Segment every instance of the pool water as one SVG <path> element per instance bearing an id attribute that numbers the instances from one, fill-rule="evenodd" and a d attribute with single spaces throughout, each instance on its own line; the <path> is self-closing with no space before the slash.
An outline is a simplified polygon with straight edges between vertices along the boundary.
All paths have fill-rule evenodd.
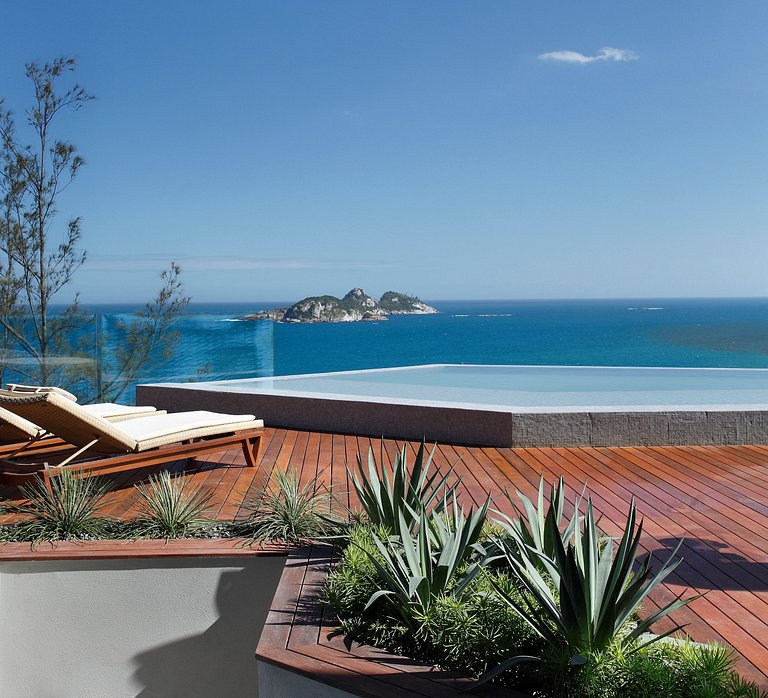
<path id="1" fill-rule="evenodd" d="M 718 410 L 768 409 L 768 369 L 648 368 L 643 367 L 511 366 L 438 364 L 432 365 L 214 382 L 197 384 L 201 388 L 250 393 L 379 401 L 391 403 L 438 405 L 450 404 L 483 406 L 488 409 L 527 412 L 586 411 L 644 411 L 673 409 Z"/>

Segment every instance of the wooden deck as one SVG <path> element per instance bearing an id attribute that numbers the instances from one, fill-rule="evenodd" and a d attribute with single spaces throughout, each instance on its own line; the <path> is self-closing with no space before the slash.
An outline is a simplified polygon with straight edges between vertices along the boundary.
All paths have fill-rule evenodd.
<path id="1" fill-rule="evenodd" d="M 619 531 L 633 496 L 645 521 L 643 547 L 664 559 L 683 537 L 682 563 L 652 600 L 658 604 L 682 592 L 706 595 L 673 616 L 698 641 L 717 640 L 731 645 L 741 657 L 740 668 L 743 674 L 764 684 L 768 683 L 768 446 L 508 449 L 441 445 L 435 453 L 435 464 L 442 469 L 461 459 L 456 471 L 462 478 L 465 501 L 481 502 L 489 492 L 502 509 L 501 490 L 512 487 L 532 496 L 543 473 L 549 480 L 562 474 L 571 488 L 568 499 L 586 483 L 597 511 L 603 514 L 601 525 L 611 535 Z M 245 468 L 242 451 L 211 455 L 186 468 L 186 477 L 215 491 L 211 513 L 225 519 L 246 515 L 241 503 L 248 494 L 265 485 L 275 467 L 299 469 L 302 479 L 330 489 L 344 504 L 353 506 L 345 466 L 371 447 L 378 453 L 380 441 L 365 437 L 275 429 L 267 429 L 259 467 Z M 131 485 L 143 479 L 151 468 L 114 476 L 116 495 L 105 513 L 118 517 L 130 517 L 135 511 Z M 390 458 L 402 444 L 390 440 L 384 443 L 385 457 Z M 0 494 L 12 498 L 18 495 L 7 487 Z M 176 470 L 184 470 L 184 461 L 171 466 Z M 413 455 L 418 444 L 408 443 L 407 447 Z"/>

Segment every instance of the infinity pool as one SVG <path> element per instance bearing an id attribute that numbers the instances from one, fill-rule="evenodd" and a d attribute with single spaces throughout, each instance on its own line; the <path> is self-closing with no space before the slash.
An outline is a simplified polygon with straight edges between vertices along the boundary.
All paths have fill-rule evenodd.
<path id="1" fill-rule="evenodd" d="M 768 369 L 730 369 L 455 365 L 454 365 L 441 364 L 420 366 L 215 382 L 196 385 L 210 389 L 249 393 L 382 402 L 432 406 L 441 405 L 481 406 L 487 410 L 531 412 L 568 412 L 694 410 L 749 410 L 768 409 Z"/>
<path id="2" fill-rule="evenodd" d="M 172 411 L 208 409 L 223 412 L 256 414 L 269 426 L 334 433 L 416 439 L 486 446 L 586 446 L 768 444 L 768 369 L 730 369 L 455 365 L 433 365 L 240 380 L 138 386 L 137 401 Z"/>

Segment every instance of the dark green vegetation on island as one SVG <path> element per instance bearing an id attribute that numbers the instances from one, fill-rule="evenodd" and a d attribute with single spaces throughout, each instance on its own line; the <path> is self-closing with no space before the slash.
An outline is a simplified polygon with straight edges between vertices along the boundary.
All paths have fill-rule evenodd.
<path id="1" fill-rule="evenodd" d="M 379 301 L 379 307 L 389 314 L 424 312 L 421 309 L 423 305 L 422 301 L 418 297 L 387 290 L 381 297 Z"/>
<path id="2" fill-rule="evenodd" d="M 270 319 L 288 323 L 349 322 L 369 320 L 385 320 L 388 315 L 401 314 L 432 314 L 440 312 L 426 304 L 417 297 L 392 291 L 388 291 L 377 301 L 358 287 L 349 291 L 342 299 L 329 295 L 307 297 L 287 308 L 282 308 L 270 311 L 263 311 L 240 318 L 246 320 Z"/>
<path id="3" fill-rule="evenodd" d="M 325 589 L 325 600 L 335 609 L 340 629 L 349 638 L 479 678 L 476 685 L 491 681 L 540 698 L 767 698 L 757 685 L 738 676 L 732 649 L 716 644 L 698 644 L 685 637 L 660 636 L 650 633 L 652 623 L 697 598 L 677 599 L 653 613 L 638 616 L 643 600 L 681 561 L 673 556 L 652 574 L 649 563 L 636 560 L 642 528 L 632 503 L 622 536 L 612 538 L 601 531 L 589 497 L 574 495 L 575 511 L 569 519 L 564 514 L 564 482 L 554 484 L 547 502 L 542 481 L 537 502 L 519 494 L 521 504 L 508 497 L 513 514 L 508 516 L 489 508 L 489 502 L 467 511 L 457 505 L 455 491 L 460 479 L 429 474 L 430 459 L 422 446 L 412 468 L 407 468 L 405 448 L 390 467 L 370 457 L 366 468 L 360 461 L 352 483 L 363 508 L 359 523 L 351 529 L 338 565 L 329 575 Z"/>

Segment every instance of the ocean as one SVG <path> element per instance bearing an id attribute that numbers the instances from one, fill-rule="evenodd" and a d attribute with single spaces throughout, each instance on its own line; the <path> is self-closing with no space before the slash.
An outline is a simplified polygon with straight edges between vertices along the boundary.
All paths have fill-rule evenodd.
<path id="1" fill-rule="evenodd" d="M 239 316 L 264 308 L 279 307 L 274 303 L 192 304 L 178 326 L 181 340 L 172 360 L 154 370 L 145 380 L 201 380 L 333 371 L 431 363 L 715 367 L 768 367 L 768 299 L 624 299 L 620 300 L 426 301 L 441 311 L 438 315 L 391 316 L 387 321 L 325 324 L 281 324 L 269 322 L 236 322 Z M 112 319 L 135 308 L 126 306 L 92 306 Z"/>

